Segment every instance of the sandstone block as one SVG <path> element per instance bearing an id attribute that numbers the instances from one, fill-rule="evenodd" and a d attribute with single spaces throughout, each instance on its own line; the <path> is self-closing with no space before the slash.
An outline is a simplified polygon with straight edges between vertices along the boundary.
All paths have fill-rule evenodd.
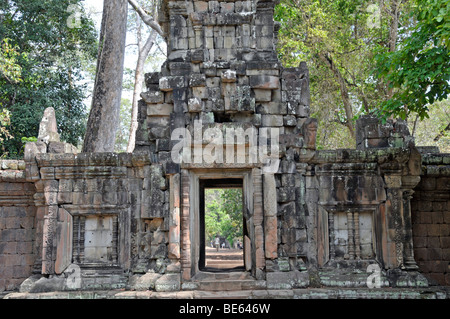
<path id="1" fill-rule="evenodd" d="M 270 102 L 272 99 L 272 92 L 271 90 L 255 89 L 254 90 L 255 98 L 256 102 Z"/>
<path id="2" fill-rule="evenodd" d="M 188 109 L 190 113 L 197 113 L 202 111 L 202 101 L 198 98 L 197 97 L 189 99 L 188 104 Z"/>
<path id="3" fill-rule="evenodd" d="M 259 75 L 255 76 L 250 76 L 249 78 L 250 82 L 250 86 L 254 89 L 267 89 L 271 90 L 280 88 L 280 82 L 279 77 L 275 76 L 262 75 Z"/>
<path id="4" fill-rule="evenodd" d="M 141 98 L 148 104 L 154 104 L 163 103 L 164 101 L 164 93 L 160 91 L 148 91 L 150 92 L 145 92 L 141 93 Z"/>
<path id="5" fill-rule="evenodd" d="M 172 104 L 162 103 L 164 104 L 153 104 L 148 106 L 147 111 L 147 115 L 151 117 L 166 116 L 170 116 L 174 109 L 174 105 Z"/>
<path id="6" fill-rule="evenodd" d="M 57 131 L 56 115 L 54 108 L 50 107 L 44 111 L 44 115 L 40 124 L 39 130 L 38 141 L 43 142 L 47 144 L 50 142 L 60 142 L 60 137 Z"/>
<path id="7" fill-rule="evenodd" d="M 159 81 L 159 86 L 161 91 L 167 92 L 168 91 L 172 91 L 176 88 L 182 88 L 186 86 L 185 80 L 184 76 L 165 76 L 167 77 L 162 77 Z"/>
<path id="8" fill-rule="evenodd" d="M 181 279 L 180 274 L 166 274 L 156 280 L 155 285 L 155 290 L 158 292 L 164 292 L 179 291 L 181 287 Z"/>
<path id="9" fill-rule="evenodd" d="M 224 72 L 223 72 L 221 76 L 222 82 L 227 83 L 232 83 L 237 81 L 237 78 L 236 71 L 232 70 L 228 70 Z"/>
<path id="10" fill-rule="evenodd" d="M 282 127 L 283 125 L 283 116 L 281 115 L 262 115 L 262 126 L 265 127 Z"/>
<path id="11" fill-rule="evenodd" d="M 37 154 L 46 153 L 47 151 L 47 146 L 45 143 L 41 142 L 30 142 L 25 144 L 25 152 L 24 157 L 25 161 L 29 161 L 34 160 L 34 158 Z"/>
<path id="12" fill-rule="evenodd" d="M 155 284 L 157 280 L 161 278 L 162 274 L 152 273 L 150 272 L 143 275 L 135 275 L 130 278 L 129 286 L 130 290 L 142 291 L 153 290 L 155 289 Z"/>

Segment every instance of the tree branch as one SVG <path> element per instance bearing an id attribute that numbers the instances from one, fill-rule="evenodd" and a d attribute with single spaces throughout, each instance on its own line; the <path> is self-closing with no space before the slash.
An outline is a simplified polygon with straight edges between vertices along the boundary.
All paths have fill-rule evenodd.
<path id="1" fill-rule="evenodd" d="M 444 136 L 446 131 L 450 131 L 450 123 L 449 123 L 446 128 L 445 128 L 435 137 L 434 141 L 437 142 Z"/>
<path id="2" fill-rule="evenodd" d="M 157 32 L 160 36 L 164 38 L 164 33 L 161 27 L 154 19 L 154 18 L 149 15 L 135 0 L 128 0 L 128 2 L 139 15 L 143 21 L 144 23 Z"/>
<path id="3" fill-rule="evenodd" d="M 334 62 L 330 54 L 323 52 L 318 54 L 319 59 L 323 61 L 325 64 L 333 73 L 337 81 L 340 86 L 340 90 L 341 96 L 345 111 L 347 119 L 346 125 L 350 132 L 352 137 L 355 137 L 355 129 L 352 122 L 353 117 L 353 113 L 352 106 L 350 100 L 348 89 L 344 79 L 340 71 Z"/>

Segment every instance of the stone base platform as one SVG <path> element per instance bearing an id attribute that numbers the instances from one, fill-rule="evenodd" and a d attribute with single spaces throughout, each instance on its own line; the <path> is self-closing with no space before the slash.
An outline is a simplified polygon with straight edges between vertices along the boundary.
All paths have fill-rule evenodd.
<path id="1" fill-rule="evenodd" d="M 429 287 L 427 288 L 382 288 L 378 289 L 360 288 L 316 288 L 281 290 L 272 290 L 264 289 L 232 291 L 204 291 L 200 290 L 194 291 L 166 292 L 142 291 L 125 291 L 121 290 L 107 291 L 88 291 L 66 292 L 34 293 L 11 293 L 6 295 L 3 299 L 94 299 L 197 299 L 450 299 L 450 287 Z"/>

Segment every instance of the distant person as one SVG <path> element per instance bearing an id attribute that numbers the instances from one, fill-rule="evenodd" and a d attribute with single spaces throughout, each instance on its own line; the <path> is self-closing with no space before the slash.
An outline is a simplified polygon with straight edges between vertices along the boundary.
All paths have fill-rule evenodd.
<path id="1" fill-rule="evenodd" d="M 225 243 L 222 243 L 222 249 L 226 248 L 225 247 Z"/>
<path id="2" fill-rule="evenodd" d="M 219 251 L 220 244 L 220 240 L 218 236 L 217 236 L 215 240 L 216 251 Z"/>

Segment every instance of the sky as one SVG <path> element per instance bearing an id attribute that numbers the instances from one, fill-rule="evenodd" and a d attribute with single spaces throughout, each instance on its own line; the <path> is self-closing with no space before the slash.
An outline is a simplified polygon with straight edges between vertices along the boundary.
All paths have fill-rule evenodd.
<path id="1" fill-rule="evenodd" d="M 101 23 L 103 7 L 103 0 L 83 0 L 84 5 L 87 11 L 94 20 L 98 32 L 100 32 Z M 134 51 L 131 47 L 127 47 L 125 59 L 125 67 L 128 68 L 135 69 L 137 60 L 137 55 L 132 52 Z M 135 39 L 134 35 L 129 33 L 127 36 L 127 44 L 135 43 Z M 160 71 L 158 70 L 152 70 L 148 69 L 145 71 Z"/>
<path id="2" fill-rule="evenodd" d="M 84 0 L 86 10 L 91 16 L 94 20 L 98 32 L 100 32 L 102 16 L 103 6 L 103 0 Z M 135 68 L 137 59 L 136 55 L 130 54 L 131 50 L 127 50 L 125 60 L 125 67 L 130 68 Z M 130 36 L 127 36 L 127 44 L 130 43 Z"/>
<path id="3" fill-rule="evenodd" d="M 94 18 L 96 23 L 97 29 L 100 29 L 101 19 L 101 13 L 103 9 L 103 0 L 83 0 L 85 7 L 89 13 L 91 13 L 93 18 Z"/>

